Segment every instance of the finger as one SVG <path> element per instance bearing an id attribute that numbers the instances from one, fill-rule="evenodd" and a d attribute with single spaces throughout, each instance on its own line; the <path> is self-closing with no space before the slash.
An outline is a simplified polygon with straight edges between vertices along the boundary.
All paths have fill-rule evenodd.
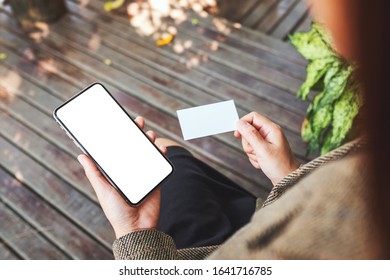
<path id="1" fill-rule="evenodd" d="M 242 139 L 242 146 L 245 153 L 250 154 L 254 152 L 254 149 L 253 148 L 249 143 L 243 136 Z"/>
<path id="2" fill-rule="evenodd" d="M 87 177 L 96 193 L 99 199 L 107 194 L 108 191 L 111 191 L 111 187 L 109 183 L 99 170 L 94 163 L 89 157 L 84 154 L 82 154 L 78 156 L 78 160 L 83 167 Z"/>
<path id="3" fill-rule="evenodd" d="M 257 156 L 254 154 L 248 154 L 248 156 L 247 154 L 248 158 L 255 162 L 258 162 Z"/>
<path id="4" fill-rule="evenodd" d="M 274 132 L 280 129 L 280 126 L 279 126 L 266 117 L 256 112 L 252 112 L 248 114 L 241 118 L 241 120 L 247 122 L 256 128 L 264 138 L 266 138 Z"/>
<path id="5" fill-rule="evenodd" d="M 146 134 L 153 143 L 154 143 L 154 142 L 156 138 L 156 136 L 154 132 L 150 130 L 146 132 Z"/>
<path id="6" fill-rule="evenodd" d="M 167 147 L 162 145 L 162 146 L 159 147 L 160 151 L 165 155 L 167 152 Z"/>
<path id="7" fill-rule="evenodd" d="M 234 137 L 238 138 L 242 136 L 241 135 L 237 129 L 235 132 L 234 130 Z"/>
<path id="8" fill-rule="evenodd" d="M 139 116 L 138 115 L 135 119 L 136 124 L 142 129 L 144 128 L 144 126 L 145 122 L 143 117 Z"/>
<path id="9" fill-rule="evenodd" d="M 250 158 L 249 159 L 249 160 L 253 167 L 255 167 L 257 169 L 261 169 L 261 168 L 258 162 L 253 160 Z"/>
<path id="10" fill-rule="evenodd" d="M 237 127 L 239 131 L 242 136 L 250 145 L 256 152 L 256 154 L 260 155 L 263 153 L 263 149 L 268 145 L 268 143 L 259 132 L 256 128 L 247 122 L 241 120 L 237 122 Z"/>

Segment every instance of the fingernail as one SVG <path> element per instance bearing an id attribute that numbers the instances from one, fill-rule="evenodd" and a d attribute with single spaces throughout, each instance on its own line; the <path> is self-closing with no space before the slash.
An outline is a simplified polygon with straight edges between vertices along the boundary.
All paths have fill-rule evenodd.
<path id="1" fill-rule="evenodd" d="M 84 159 L 82 155 L 79 155 L 77 158 L 77 159 L 82 166 L 84 166 Z"/>

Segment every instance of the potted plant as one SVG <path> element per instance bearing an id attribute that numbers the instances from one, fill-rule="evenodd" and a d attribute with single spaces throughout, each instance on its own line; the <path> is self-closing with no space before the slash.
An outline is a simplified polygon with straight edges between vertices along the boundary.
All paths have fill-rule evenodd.
<path id="1" fill-rule="evenodd" d="M 359 85 L 355 77 L 355 67 L 349 64 L 339 56 L 332 46 L 330 37 L 324 27 L 314 22 L 310 32 L 296 33 L 290 36 L 290 41 L 302 56 L 309 61 L 307 68 L 307 77 L 296 96 L 306 101 L 310 92 L 314 92 L 315 95 L 310 104 L 304 121 L 302 127 L 302 137 L 304 141 L 308 142 L 308 154 L 318 151 L 324 154 L 342 145 L 345 141 L 349 140 L 358 134 L 358 129 L 354 121 L 359 116 L 359 111 L 363 104 L 363 100 Z"/>

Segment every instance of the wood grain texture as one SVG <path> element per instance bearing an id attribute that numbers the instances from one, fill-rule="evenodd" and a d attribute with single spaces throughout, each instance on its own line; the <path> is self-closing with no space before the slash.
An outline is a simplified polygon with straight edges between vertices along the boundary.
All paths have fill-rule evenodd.
<path id="1" fill-rule="evenodd" d="M 257 26 L 259 22 L 264 20 L 272 11 L 274 7 L 278 5 L 278 0 L 263 0 L 261 1 L 257 1 L 257 5 L 244 16 L 242 20 L 242 24 L 251 28 L 256 29 Z"/>
<path id="2" fill-rule="evenodd" d="M 9 3 L 12 7 L 13 12 L 16 18 L 21 22 L 31 21 L 34 22 L 36 21 L 47 22 L 55 21 L 66 13 L 66 6 L 64 0 L 53 0 L 49 1 L 43 0 L 20 0 L 16 1 L 9 1 Z"/>
<path id="3" fill-rule="evenodd" d="M 67 259 L 68 257 L 63 253 L 53 244 L 47 241 L 40 233 L 46 229 L 38 229 L 31 226 L 17 215 L 8 207 L 4 203 L 0 202 L 0 223 L 1 225 L 0 238 L 12 246 L 14 250 L 18 252 L 23 259 Z M 12 254 L 8 256 L 4 255 L 0 258 L 12 258 Z M 4 248 L 0 248 L 1 251 Z"/>
<path id="4" fill-rule="evenodd" d="M 255 4 L 253 1 L 245 1 L 235 2 L 227 4 L 221 3 L 222 6 L 220 16 L 225 17 L 230 20 L 237 19 L 238 14 L 239 16 L 238 22 L 249 28 L 261 33 L 267 34 L 278 40 L 284 41 L 288 41 L 288 35 L 295 32 L 306 31 L 310 25 L 311 17 L 308 12 L 307 3 L 303 0 L 257 0 Z M 250 2 L 251 8 L 243 15 L 240 6 L 242 2 Z M 228 13 L 224 7 L 224 5 L 228 5 L 235 6 L 236 10 L 231 6 Z M 293 54 L 289 53 L 289 57 Z"/>
<path id="5" fill-rule="evenodd" d="M 43 235 L 71 258 L 78 259 L 109 259 L 114 258 L 109 250 L 102 246 L 66 218 L 49 204 L 43 200 L 36 194 L 32 192 L 30 188 L 0 168 L 0 181 L 2 185 L 0 192 L 3 201 L 13 209 L 30 224 L 36 228 L 40 229 Z M 10 151 L 11 147 L 0 137 L 1 153 L 12 159 L 13 155 Z M 20 178 L 23 173 L 19 167 L 24 165 L 18 165 L 19 171 L 16 176 Z M 46 174 L 38 174 L 38 176 L 43 176 Z"/>
<path id="6" fill-rule="evenodd" d="M 290 34 L 298 24 L 305 16 L 307 14 L 308 8 L 305 2 L 301 1 L 300 1 L 296 3 L 296 4 L 291 10 L 281 23 L 278 24 L 270 33 L 272 36 L 280 39 L 283 40 L 287 39 L 288 34 Z"/>
<path id="7" fill-rule="evenodd" d="M 282 23 L 284 19 L 299 0 L 278 0 L 278 3 L 269 10 L 266 16 L 260 21 L 258 23 L 254 28 L 261 31 L 269 34 L 275 27 L 277 25 Z"/>
<path id="8" fill-rule="evenodd" d="M 5 243 L 5 241 L 0 238 L 0 260 L 18 260 L 22 259 L 20 255 L 19 256 L 15 250 L 11 248 L 9 244 Z"/>

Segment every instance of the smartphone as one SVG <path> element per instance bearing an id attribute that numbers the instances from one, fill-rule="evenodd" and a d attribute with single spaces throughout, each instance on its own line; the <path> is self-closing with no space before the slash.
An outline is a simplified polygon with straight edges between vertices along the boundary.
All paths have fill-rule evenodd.
<path id="1" fill-rule="evenodd" d="M 153 190 L 173 173 L 174 169 L 172 164 L 139 127 L 101 83 L 95 83 L 86 88 L 53 111 L 53 116 L 60 126 L 73 141 L 96 165 L 104 176 L 129 204 L 135 206 L 141 203 Z"/>

